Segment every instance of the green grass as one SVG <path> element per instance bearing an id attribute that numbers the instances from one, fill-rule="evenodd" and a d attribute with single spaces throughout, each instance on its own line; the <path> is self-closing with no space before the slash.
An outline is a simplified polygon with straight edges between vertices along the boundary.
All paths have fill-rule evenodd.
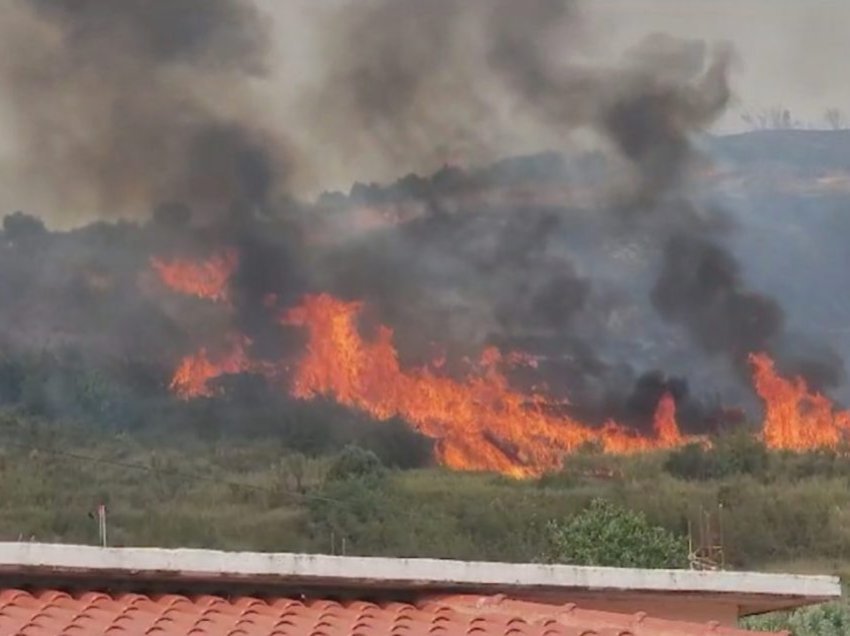
<path id="1" fill-rule="evenodd" d="M 334 456 L 307 457 L 293 453 L 273 438 L 217 437 L 210 441 L 184 432 L 169 438 L 125 433 L 93 435 L 90 429 L 65 423 L 49 425 L 10 415 L 0 418 L 0 538 L 96 543 L 98 526 L 88 515 L 100 503 L 107 503 L 111 543 L 118 545 L 157 545 L 241 549 L 327 552 L 345 540 L 347 553 L 521 561 L 538 560 L 546 550 L 546 523 L 571 518 L 596 497 L 645 513 L 650 522 L 683 535 L 704 510 L 722 511 L 724 541 L 730 568 L 850 574 L 850 466 L 847 459 L 821 454 L 806 456 L 770 454 L 768 462 L 744 473 L 729 469 L 710 479 L 686 479 L 667 472 L 668 453 L 615 457 L 585 453 L 569 459 L 563 472 L 535 480 L 519 481 L 497 475 L 453 472 L 443 469 L 390 470 L 378 481 L 325 479 Z"/>

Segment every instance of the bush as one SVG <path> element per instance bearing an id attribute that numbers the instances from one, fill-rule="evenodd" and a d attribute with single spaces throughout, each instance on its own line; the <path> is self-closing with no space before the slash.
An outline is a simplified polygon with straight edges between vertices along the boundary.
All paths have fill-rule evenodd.
<path id="1" fill-rule="evenodd" d="M 664 470 L 675 477 L 688 480 L 700 480 L 717 479 L 735 475 L 745 475 L 762 476 L 766 475 L 769 467 L 769 454 L 763 443 L 745 430 L 718 437 L 710 448 L 706 448 L 702 443 L 693 443 L 671 452 L 664 465 Z"/>
<path id="2" fill-rule="evenodd" d="M 350 445 L 343 449 L 329 469 L 327 477 L 329 481 L 341 481 L 351 479 L 358 479 L 381 478 L 385 473 L 385 468 L 375 453 L 356 446 Z"/>
<path id="3" fill-rule="evenodd" d="M 363 425 L 367 430 L 358 438 L 358 443 L 366 449 L 373 451 L 385 466 L 401 469 L 423 468 L 431 463 L 433 455 L 433 442 L 416 431 L 406 422 L 398 418 L 393 418 L 384 422 L 379 422 L 371 426 Z"/>
<path id="4" fill-rule="evenodd" d="M 579 565 L 648 568 L 684 568 L 687 564 L 687 545 L 684 537 L 678 536 L 663 528 L 650 525 L 644 514 L 619 507 L 603 499 L 594 499 L 588 508 L 566 523 L 551 522 L 549 528 L 549 545 L 546 559 L 551 562 L 562 562 Z"/>
<path id="5" fill-rule="evenodd" d="M 671 452 L 664 464 L 664 470 L 675 477 L 688 480 L 706 480 L 716 477 L 717 467 L 714 458 L 701 443 L 691 443 Z"/>
<path id="6" fill-rule="evenodd" d="M 765 631 L 773 631 L 788 630 L 795 636 L 844 636 L 850 632 L 850 607 L 845 603 L 833 603 L 808 608 L 804 608 L 788 613 L 782 613 L 746 619 L 742 622 L 745 628 Z"/>
<path id="7" fill-rule="evenodd" d="M 749 430 L 744 429 L 721 436 L 717 439 L 712 450 L 718 466 L 718 473 L 723 476 L 730 475 L 743 475 L 764 476 L 769 468 L 769 456 L 766 446 L 749 432 Z"/>

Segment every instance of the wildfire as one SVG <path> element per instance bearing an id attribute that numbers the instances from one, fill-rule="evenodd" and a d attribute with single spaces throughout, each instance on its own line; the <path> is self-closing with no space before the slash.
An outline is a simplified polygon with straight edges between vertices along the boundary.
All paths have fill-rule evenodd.
<path id="1" fill-rule="evenodd" d="M 402 369 L 389 327 L 380 326 L 372 338 L 363 338 L 356 323 L 363 305 L 322 294 L 305 297 L 301 305 L 283 313 L 280 323 L 305 329 L 307 337 L 305 352 L 289 374 L 291 395 L 302 400 L 325 396 L 383 420 L 399 415 L 425 435 L 436 440 L 436 459 L 452 469 L 496 471 L 521 478 L 559 469 L 564 457 L 589 442 L 607 452 L 622 453 L 673 448 L 697 439 L 682 434 L 677 423 L 675 398 L 667 392 L 660 398 L 654 414 L 652 435 L 642 435 L 613 421 L 594 428 L 567 415 L 565 402 L 553 400 L 536 388 L 524 392 L 511 387 L 504 370 L 518 366 L 537 367 L 537 359 L 522 352 L 503 352 L 494 346 L 486 348 L 461 380 L 446 376 L 444 350 L 425 366 Z M 802 378 L 784 378 L 776 372 L 773 360 L 764 352 L 750 355 L 756 392 L 764 402 L 763 440 L 769 448 L 801 450 L 839 446 L 850 432 L 850 411 L 838 411 L 827 397 L 810 390 Z M 254 361 L 248 354 L 249 338 L 231 335 L 224 351 L 211 352 L 204 348 L 182 359 L 172 378 L 170 389 L 183 400 L 214 395 L 211 380 L 224 374 L 260 373 L 269 378 L 281 376 L 290 365 Z M 204 261 L 152 259 L 151 264 L 164 284 L 176 292 L 227 303 L 229 279 L 238 265 L 237 253 L 229 248 Z M 276 312 L 277 296 L 264 298 L 265 309 Z"/>
<path id="2" fill-rule="evenodd" d="M 492 470 L 516 476 L 529 476 L 560 468 L 564 456 L 587 442 L 597 443 L 606 451 L 627 452 L 664 447 L 683 442 L 675 421 L 675 405 L 671 396 L 665 396 L 656 417 L 656 438 L 642 437 L 612 421 L 597 429 L 589 427 L 563 414 L 558 404 L 537 393 L 525 394 L 512 389 L 499 367 L 502 357 L 498 350 L 488 349 L 482 357 L 480 370 L 461 381 L 439 376 L 429 367 L 404 370 L 400 367 L 391 329 L 381 326 L 371 341 L 365 340 L 358 331 L 356 321 L 362 303 L 342 301 L 325 294 L 307 297 L 301 306 L 286 312 L 283 323 L 306 328 L 308 336 L 306 351 L 296 370 L 292 383 L 293 396 L 304 399 L 326 394 L 343 404 L 363 410 L 380 419 L 401 415 L 427 436 L 437 439 L 437 459 L 449 468 L 472 470 Z"/>
<path id="3" fill-rule="evenodd" d="M 835 410 L 832 402 L 826 396 L 810 391 L 805 381 L 801 378 L 786 379 L 777 374 L 773 360 L 767 354 L 758 353 L 750 355 L 750 361 L 753 367 L 755 389 L 764 403 L 763 440 L 768 447 L 779 449 L 804 450 L 820 448 L 837 448 L 850 431 L 850 412 Z"/>
<path id="4" fill-rule="evenodd" d="M 171 390 L 180 398 L 187 399 L 213 396 L 213 391 L 209 385 L 210 381 L 222 375 L 246 372 L 254 367 L 246 353 L 246 348 L 251 344 L 249 339 L 242 337 L 231 337 L 228 350 L 222 354 L 211 356 L 205 347 L 196 353 L 183 358 L 173 376 L 170 386 Z"/>
<path id="5" fill-rule="evenodd" d="M 238 266 L 238 256 L 235 249 L 226 249 L 203 261 L 196 261 L 179 258 L 168 260 L 152 258 L 151 265 L 166 286 L 176 292 L 218 302 L 225 302 L 229 300 L 228 286 L 230 278 Z"/>
<path id="6" fill-rule="evenodd" d="M 682 435 L 679 430 L 676 419 L 676 404 L 673 396 L 669 393 L 665 393 L 659 401 L 654 414 L 653 428 L 659 444 L 666 448 L 674 447 L 682 444 L 684 440 Z"/>

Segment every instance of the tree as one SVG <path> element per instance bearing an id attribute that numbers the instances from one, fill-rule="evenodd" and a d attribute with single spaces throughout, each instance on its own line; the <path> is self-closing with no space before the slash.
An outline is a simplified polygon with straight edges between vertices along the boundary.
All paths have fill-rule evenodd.
<path id="1" fill-rule="evenodd" d="M 547 561 L 593 566 L 656 568 L 684 568 L 687 563 L 687 544 L 685 538 L 648 522 L 644 514 L 623 508 L 603 499 L 594 499 L 587 508 L 566 523 L 550 522 L 549 528 Z"/>
<path id="2" fill-rule="evenodd" d="M 329 481 L 342 481 L 350 479 L 361 479 L 366 480 L 379 479 L 385 475 L 385 468 L 375 453 L 353 445 L 348 445 L 339 454 L 329 469 L 327 476 Z"/>
<path id="3" fill-rule="evenodd" d="M 16 242 L 27 241 L 40 238 L 46 235 L 47 231 L 43 221 L 37 217 L 18 211 L 17 212 L 4 216 L 2 226 L 7 239 L 12 242 Z"/>
<path id="4" fill-rule="evenodd" d="M 845 123 L 843 114 L 838 108 L 830 108 L 825 113 L 824 118 L 832 130 L 839 130 L 843 128 Z"/>

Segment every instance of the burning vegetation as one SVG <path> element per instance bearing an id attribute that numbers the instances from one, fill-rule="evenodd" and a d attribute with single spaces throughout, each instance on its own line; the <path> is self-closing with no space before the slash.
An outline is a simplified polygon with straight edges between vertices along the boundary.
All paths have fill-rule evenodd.
<path id="1" fill-rule="evenodd" d="M 280 128 L 261 120 L 252 99 L 270 71 L 270 36 L 260 8 L 249 0 L 174 0 L 169 3 L 23 0 L 4 18 L 2 46 L 15 47 L 0 63 L 18 138 L 16 171 L 24 200 L 45 194 L 69 207 L 65 231 L 50 231 L 38 218 L 19 213 L 5 217 L 0 254 L 0 341 L 12 350 L 78 352 L 106 376 L 127 378 L 151 404 L 174 398 L 182 404 L 215 403 L 231 420 L 243 422 L 260 401 L 333 402 L 376 422 L 399 421 L 433 442 L 436 461 L 451 468 L 530 476 L 560 468 L 565 457 L 586 446 L 621 454 L 682 446 L 742 423 L 731 406 L 761 398 L 764 442 L 771 448 L 805 449 L 843 445 L 850 418 L 825 396 L 845 383 L 842 357 L 801 329 L 779 293 L 752 274 L 755 250 L 739 247 L 753 233 L 732 210 L 702 193 L 710 159 L 695 145 L 730 102 L 727 48 L 658 35 L 645 38 L 616 64 L 587 63 L 571 45 L 584 27 L 577 6 L 566 0 L 432 0 L 372 0 L 342 4 L 320 28 L 312 85 L 299 105 L 300 125 Z M 299 179 L 327 169 L 332 155 L 371 173 L 389 168 L 410 174 L 389 185 L 355 183 L 349 193 L 325 192 L 315 199 L 297 195 Z M 594 152 L 580 152 L 570 144 L 577 133 L 594 139 Z M 92 209 L 101 219 L 84 226 L 74 223 L 78 209 Z M 516 156 L 531 141 L 536 151 L 557 140 L 558 151 Z M 64 392 L 45 392 L 51 407 L 61 412 Z M 92 403 L 122 404 L 118 391 Z M 460 153 L 470 169 L 445 162 Z M 277 421 L 271 405 L 256 417 Z"/>
<path id="2" fill-rule="evenodd" d="M 205 261 L 197 262 L 182 258 L 167 260 L 156 258 L 151 259 L 151 265 L 164 284 L 175 291 L 193 296 L 218 302 L 228 302 L 229 280 L 238 265 L 237 254 L 234 249 L 225 249 L 221 253 L 215 254 Z"/>
<path id="3" fill-rule="evenodd" d="M 520 478 L 560 469 L 566 456 L 591 443 L 605 452 L 625 453 L 673 448 L 702 439 L 681 433 L 676 417 L 676 400 L 669 391 L 661 394 L 653 413 L 651 430 L 647 435 L 608 419 L 600 426 L 591 426 L 568 415 L 569 405 L 538 392 L 522 392 L 512 387 L 503 370 L 506 362 L 529 359 L 519 352 L 505 357 L 497 348 L 488 348 L 460 381 L 439 373 L 444 362 L 435 358 L 430 365 L 409 369 L 401 368 L 391 328 L 379 325 L 370 341 L 363 338 L 356 323 L 363 307 L 361 302 L 346 302 L 327 294 L 306 296 L 299 306 L 282 312 L 280 324 L 300 328 L 307 334 L 304 352 L 291 361 L 281 362 L 277 377 L 292 369 L 286 388 L 294 398 L 308 400 L 327 396 L 344 405 L 361 410 L 381 421 L 399 416 L 436 442 L 436 460 L 452 469 L 497 471 Z M 776 373 L 773 360 L 765 353 L 750 355 L 755 389 L 765 406 L 761 437 L 768 448 L 798 450 L 841 447 L 850 433 L 850 413 L 837 411 L 827 397 L 810 391 L 802 378 L 786 379 Z M 169 386 L 181 399 L 211 396 L 210 382 L 225 374 L 238 374 L 261 368 L 261 374 L 270 375 L 275 367 L 269 363 L 258 367 L 245 353 L 250 341 L 234 339 L 228 352 L 212 359 L 204 348 L 183 358 Z M 171 283 L 163 275 L 163 283 L 184 294 L 185 286 Z"/>

